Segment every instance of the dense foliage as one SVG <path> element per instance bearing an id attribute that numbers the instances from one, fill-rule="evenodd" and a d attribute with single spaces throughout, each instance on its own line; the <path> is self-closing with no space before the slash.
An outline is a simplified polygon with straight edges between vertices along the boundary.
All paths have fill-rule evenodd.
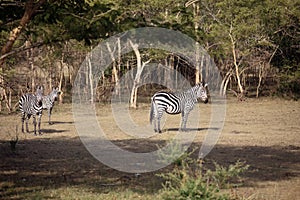
<path id="1" fill-rule="evenodd" d="M 0 101 L 6 101 L 10 93 L 17 93 L 28 86 L 31 90 L 38 83 L 50 85 L 59 84 L 66 91 L 70 91 L 77 70 L 87 52 L 101 41 L 118 33 L 138 27 L 162 27 L 180 31 L 188 35 L 197 41 L 210 53 L 221 72 L 223 80 L 223 86 L 228 84 L 228 88 L 225 87 L 223 96 L 229 88 L 237 93 L 247 91 L 256 95 L 283 94 L 299 98 L 300 90 L 299 43 L 300 45 L 299 24 L 300 15 L 299 10 L 300 5 L 299 1 L 285 0 L 194 0 L 189 1 L 173 0 L 130 0 L 89 0 L 83 1 L 73 0 L 67 1 L 51 0 L 24 0 L 18 1 L 6 0 L 0 2 L 0 14 L 1 78 L 0 82 L 2 90 Z M 114 84 L 113 75 L 106 72 L 106 82 Z M 33 84 L 30 78 L 36 79 Z"/>

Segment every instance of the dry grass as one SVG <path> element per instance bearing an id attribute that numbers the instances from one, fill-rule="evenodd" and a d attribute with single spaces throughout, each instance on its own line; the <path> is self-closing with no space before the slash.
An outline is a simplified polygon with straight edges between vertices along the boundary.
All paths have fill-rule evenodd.
<path id="1" fill-rule="evenodd" d="M 52 118 L 55 123 L 49 126 L 47 122 L 47 116 L 43 116 L 42 130 L 44 134 L 40 136 L 33 136 L 33 133 L 27 134 L 20 133 L 15 153 L 11 151 L 9 140 L 13 139 L 16 125 L 20 126 L 20 115 L 0 115 L 0 125 L 1 129 L 0 138 L 0 199 L 151 199 L 155 198 L 161 186 L 161 180 L 153 175 L 167 169 L 163 169 L 159 172 L 145 173 L 138 177 L 133 174 L 123 173 L 105 166 L 92 157 L 82 144 L 74 127 L 71 105 L 57 105 L 54 109 Z M 251 166 L 247 173 L 243 175 L 243 186 L 232 191 L 237 195 L 250 199 L 280 199 L 287 200 L 300 196 L 300 102 L 275 99 L 260 99 L 243 102 L 228 100 L 226 122 L 221 137 L 213 150 L 205 159 L 204 165 L 209 168 L 213 166 L 213 161 L 226 166 L 238 160 L 244 161 Z M 99 105 L 97 115 L 103 129 L 115 143 L 131 151 L 142 152 L 152 151 L 157 148 L 157 144 L 162 145 L 174 135 L 179 125 L 180 116 L 172 116 L 167 118 L 163 134 L 157 135 L 147 139 L 140 139 L 124 134 L 114 121 L 110 112 L 110 106 Z M 192 147 L 198 150 L 209 127 L 210 105 L 200 104 L 201 124 Z M 131 118 L 139 125 L 148 125 L 149 105 L 141 105 L 138 110 L 130 110 Z M 32 130 L 32 124 L 28 127 Z"/>

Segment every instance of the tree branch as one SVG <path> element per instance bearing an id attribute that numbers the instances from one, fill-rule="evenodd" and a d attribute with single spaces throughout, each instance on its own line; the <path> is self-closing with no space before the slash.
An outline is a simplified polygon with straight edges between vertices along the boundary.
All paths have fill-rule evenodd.
<path id="1" fill-rule="evenodd" d="M 46 0 L 39 0 L 36 4 L 34 0 L 28 0 L 25 4 L 25 11 L 23 17 L 21 18 L 19 26 L 13 29 L 10 33 L 8 40 L 1 50 L 1 54 L 4 55 L 10 52 L 15 42 L 20 35 L 22 31 L 30 21 L 33 15 L 37 10 L 40 6 L 46 2 Z M 2 58 L 2 55 L 0 61 L 0 66 L 2 66 L 4 62 L 5 57 Z"/>
<path id="2" fill-rule="evenodd" d="M 13 50 L 3 55 L 1 55 L 0 60 L 4 59 L 9 56 L 14 54 L 18 54 L 20 52 L 25 51 L 32 48 L 39 47 L 45 44 L 41 42 L 37 43 L 36 43 L 30 46 L 25 47 L 23 46 L 19 48 Z"/>

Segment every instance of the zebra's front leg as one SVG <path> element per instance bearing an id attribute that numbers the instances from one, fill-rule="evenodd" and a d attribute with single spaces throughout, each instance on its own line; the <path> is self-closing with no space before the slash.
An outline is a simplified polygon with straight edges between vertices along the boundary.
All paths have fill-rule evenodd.
<path id="1" fill-rule="evenodd" d="M 52 109 L 51 107 L 48 111 L 48 123 L 49 125 L 53 124 L 51 121 L 51 117 Z"/>
<path id="2" fill-rule="evenodd" d="M 37 125 L 36 121 L 36 117 L 37 116 L 33 115 L 33 119 L 34 131 L 34 135 L 36 135 L 36 123 Z"/>
<path id="3" fill-rule="evenodd" d="M 38 119 L 38 130 L 40 136 L 42 134 L 40 129 L 41 121 L 42 114 L 39 114 Z"/>
<path id="4" fill-rule="evenodd" d="M 187 131 L 186 126 L 187 121 L 188 117 L 189 112 L 188 114 L 188 112 L 184 112 L 182 113 L 181 126 L 180 131 Z"/>

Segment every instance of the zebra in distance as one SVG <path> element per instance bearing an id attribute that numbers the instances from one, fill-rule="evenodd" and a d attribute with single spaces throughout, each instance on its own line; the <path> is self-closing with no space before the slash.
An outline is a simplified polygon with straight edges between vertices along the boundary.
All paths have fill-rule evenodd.
<path id="1" fill-rule="evenodd" d="M 185 91 L 176 93 L 171 93 L 162 91 L 155 93 L 151 99 L 150 122 L 150 123 L 154 122 L 154 131 L 161 133 L 160 125 L 160 121 L 164 112 L 171 114 L 181 114 L 181 124 L 180 131 L 186 131 L 186 125 L 189 113 L 193 108 L 199 97 L 204 103 L 208 103 L 207 88 L 207 84 L 200 83 Z"/>
<path id="2" fill-rule="evenodd" d="M 22 131 L 24 134 L 24 122 L 26 119 L 26 132 L 29 132 L 28 123 L 29 120 L 31 116 L 33 117 L 34 131 L 35 136 L 36 134 L 36 127 L 37 123 L 36 120 L 36 116 L 38 116 L 38 131 L 40 135 L 41 133 L 40 128 L 42 113 L 42 103 L 43 89 L 42 87 L 38 87 L 35 94 L 28 93 L 23 95 L 20 99 L 19 102 L 19 107 L 21 112 L 22 126 Z"/>
<path id="3" fill-rule="evenodd" d="M 42 105 L 43 109 L 47 109 L 48 111 L 48 121 L 49 125 L 54 123 L 51 122 L 51 116 L 52 110 L 54 106 L 55 102 L 56 99 L 57 101 L 58 95 L 62 92 L 60 92 L 58 87 L 56 88 L 52 88 L 52 90 L 49 95 L 45 96 L 42 97 Z"/>

